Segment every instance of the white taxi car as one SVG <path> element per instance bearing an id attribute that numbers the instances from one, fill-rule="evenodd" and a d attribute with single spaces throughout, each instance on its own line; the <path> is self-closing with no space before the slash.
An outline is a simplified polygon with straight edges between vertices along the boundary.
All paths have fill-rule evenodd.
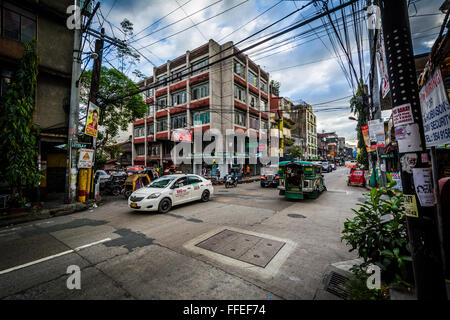
<path id="1" fill-rule="evenodd" d="M 190 174 L 175 174 L 171 175 L 167 175 L 155 180 L 145 187 L 139 189 L 132 193 L 128 199 L 128 207 L 135 210 L 150 211 L 158 211 L 162 213 L 168 212 L 172 206 L 188 202 L 199 200 L 207 203 L 214 191 L 211 181 L 204 178 L 198 175 Z"/>

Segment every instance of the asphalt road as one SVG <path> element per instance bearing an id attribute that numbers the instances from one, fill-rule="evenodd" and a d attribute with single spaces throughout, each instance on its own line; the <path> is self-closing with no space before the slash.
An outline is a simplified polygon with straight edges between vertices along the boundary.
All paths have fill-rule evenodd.
<path id="1" fill-rule="evenodd" d="M 346 168 L 339 167 L 335 172 L 325 174 L 327 189 L 318 199 L 308 199 L 301 201 L 288 201 L 273 188 L 261 189 L 258 183 L 241 184 L 236 188 L 226 189 L 222 186 L 215 187 L 215 194 L 209 203 L 192 203 L 173 208 L 168 214 L 130 212 L 124 199 L 118 199 L 92 210 L 0 230 L 0 299 L 259 299 L 334 299 L 332 295 L 323 291 L 322 276 L 329 263 L 356 258 L 340 240 L 343 221 L 352 215 L 351 208 L 360 200 L 365 189 L 346 185 Z M 195 245 L 224 230 L 233 230 L 245 238 L 236 237 L 233 244 L 217 243 L 221 247 L 232 246 L 243 248 L 248 238 L 280 244 L 274 254 L 262 247 L 261 256 L 275 254 L 264 268 L 200 248 Z M 81 289 L 69 290 L 67 268 L 73 264 L 81 269 Z"/>

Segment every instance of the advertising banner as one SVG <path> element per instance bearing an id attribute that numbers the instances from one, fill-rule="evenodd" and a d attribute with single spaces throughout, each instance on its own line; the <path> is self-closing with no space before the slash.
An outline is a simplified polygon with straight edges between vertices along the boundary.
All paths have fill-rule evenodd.
<path id="1" fill-rule="evenodd" d="M 427 147 L 440 146 L 450 143 L 450 107 L 448 102 L 447 95 L 443 82 L 441 72 L 439 68 L 437 68 L 432 77 L 420 91 L 420 100 L 426 144 Z"/>
<path id="2" fill-rule="evenodd" d="M 376 150 L 377 149 L 371 148 L 370 142 L 369 131 L 368 125 L 366 126 L 362 126 L 361 128 L 364 139 L 364 141 L 366 146 L 367 152 L 372 152 Z"/>
<path id="3" fill-rule="evenodd" d="M 94 150 L 92 149 L 79 149 L 79 155 L 78 168 L 92 168 L 93 164 L 93 160 Z"/>
<path id="4" fill-rule="evenodd" d="M 379 44 L 379 50 L 377 54 L 377 59 L 379 72 L 379 76 L 381 81 L 381 91 L 383 99 L 384 99 L 389 92 L 390 90 L 389 80 L 387 70 L 387 66 L 385 52 L 384 41 L 382 32 L 379 29 L 380 33 L 379 41 L 378 46 Z"/>
<path id="5" fill-rule="evenodd" d="M 192 142 L 192 134 L 190 131 L 186 130 L 177 129 L 175 130 L 174 130 L 172 135 L 174 143 L 175 142 Z"/>
<path id="6" fill-rule="evenodd" d="M 99 112 L 99 107 L 94 104 L 91 102 L 89 102 L 88 114 L 87 115 L 85 130 L 85 134 L 90 136 L 97 137 L 98 131 L 98 126 Z"/>
<path id="7" fill-rule="evenodd" d="M 401 173 L 399 172 L 391 172 L 390 174 L 393 182 L 396 182 L 396 184 L 394 188 L 398 189 L 399 191 L 403 191 L 402 186 L 401 177 Z"/>
<path id="8" fill-rule="evenodd" d="M 377 120 L 372 120 L 368 122 L 369 132 L 370 142 L 371 148 L 375 148 L 384 147 L 385 145 L 384 121 L 381 119 L 375 119 Z"/>
<path id="9" fill-rule="evenodd" d="M 399 126 L 414 123 L 414 122 L 411 105 L 409 104 L 404 104 L 393 108 L 392 114 L 393 118 L 394 126 L 396 128 Z"/>

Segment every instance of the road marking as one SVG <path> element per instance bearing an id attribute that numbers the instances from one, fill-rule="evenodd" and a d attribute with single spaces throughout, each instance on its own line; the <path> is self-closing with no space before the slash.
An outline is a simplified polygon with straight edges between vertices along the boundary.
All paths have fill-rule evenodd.
<path id="1" fill-rule="evenodd" d="M 110 238 L 105 238 L 105 239 L 91 243 L 69 250 L 50 256 L 43 258 L 24 264 L 14 267 L 0 271 L 0 275 L 4 274 L 20 269 L 52 259 L 58 257 L 71 253 L 76 252 L 88 247 L 105 242 L 109 241 L 112 239 Z"/>

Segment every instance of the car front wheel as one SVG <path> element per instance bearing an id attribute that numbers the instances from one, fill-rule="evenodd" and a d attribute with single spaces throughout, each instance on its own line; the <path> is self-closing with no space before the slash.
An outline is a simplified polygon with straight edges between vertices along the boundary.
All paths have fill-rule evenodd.
<path id="1" fill-rule="evenodd" d="M 167 213 L 171 208 L 172 204 L 170 199 L 168 198 L 164 198 L 164 199 L 160 201 L 159 205 L 158 210 L 160 213 Z"/>
<path id="2" fill-rule="evenodd" d="M 202 193 L 201 200 L 202 202 L 206 202 L 209 201 L 210 196 L 210 192 L 207 190 L 206 190 Z"/>

